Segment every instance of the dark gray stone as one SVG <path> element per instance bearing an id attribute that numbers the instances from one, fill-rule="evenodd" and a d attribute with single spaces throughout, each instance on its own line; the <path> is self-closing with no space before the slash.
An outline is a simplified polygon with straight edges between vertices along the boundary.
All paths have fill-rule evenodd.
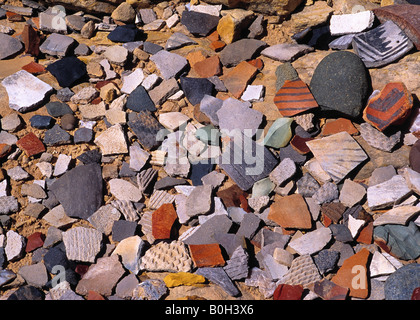
<path id="1" fill-rule="evenodd" d="M 74 56 L 65 57 L 52 63 L 53 64 L 48 65 L 46 69 L 56 78 L 58 82 L 61 87 L 70 87 L 87 74 L 86 68 L 86 64 Z"/>
<path id="2" fill-rule="evenodd" d="M 123 43 L 132 42 L 136 41 L 140 34 L 140 30 L 134 25 L 123 25 L 121 26 L 117 26 L 114 30 L 110 32 L 107 38 L 113 42 L 119 42 Z"/>
<path id="3" fill-rule="evenodd" d="M 90 55 L 92 51 L 91 50 L 86 44 L 80 43 L 79 43 L 74 50 L 74 54 L 77 56 L 86 56 Z"/>
<path id="4" fill-rule="evenodd" d="M 71 143 L 71 135 L 64 130 L 57 124 L 52 128 L 45 132 L 44 143 L 48 146 L 54 146 L 66 144 Z"/>
<path id="5" fill-rule="evenodd" d="M 321 275 L 323 275 L 330 271 L 332 271 L 336 266 L 340 256 L 340 254 L 338 251 L 327 249 L 323 250 L 321 250 L 318 254 L 314 256 L 314 262 L 318 268 L 319 271 Z"/>
<path id="6" fill-rule="evenodd" d="M 350 231 L 347 226 L 346 226 L 342 224 L 331 224 L 329 227 L 332 233 L 335 240 L 342 242 L 349 242 L 353 241 L 353 238 Z"/>
<path id="7" fill-rule="evenodd" d="M 278 160 L 268 149 L 261 145 L 257 148 L 256 142 L 254 140 L 248 139 L 246 148 L 244 147 L 245 143 L 238 144 L 233 141 L 232 140 L 229 146 L 219 158 L 219 165 L 233 180 L 242 190 L 246 191 L 253 187 L 255 182 L 267 177 L 272 170 L 277 166 Z M 242 153 L 241 157 L 238 155 Z"/>
<path id="8" fill-rule="evenodd" d="M 137 114 L 133 114 L 133 116 L 130 116 L 130 119 L 128 123 L 129 128 L 132 130 L 137 137 L 139 142 L 145 149 L 149 150 L 159 145 L 163 139 L 158 135 L 164 128 L 152 114 L 148 111 L 142 111 Z"/>
<path id="9" fill-rule="evenodd" d="M 202 268 L 198 268 L 198 269 L 195 273 L 203 276 L 211 282 L 212 282 L 218 285 L 224 289 L 228 294 L 235 297 L 240 295 L 241 293 L 229 277 L 222 267 L 216 267 L 212 268 L 208 267 L 204 267 Z"/>
<path id="10" fill-rule="evenodd" d="M 410 300 L 414 289 L 420 287 L 420 264 L 416 263 L 412 263 L 404 266 L 400 268 L 390 275 L 385 282 L 385 288 L 384 286 L 386 300 Z"/>
<path id="11" fill-rule="evenodd" d="M 216 29 L 217 26 L 220 19 L 220 17 L 207 14 L 199 12 L 184 10 L 181 18 L 181 22 L 188 30 L 191 34 L 201 36 L 207 36 L 211 32 Z"/>
<path id="12" fill-rule="evenodd" d="M 118 242 L 124 239 L 135 235 L 136 234 L 137 226 L 138 226 L 137 222 L 133 221 L 121 220 L 119 220 L 114 222 L 112 229 L 112 237 L 113 241 L 118 241 Z"/>
<path id="13" fill-rule="evenodd" d="M 242 39 L 227 45 L 220 53 L 220 60 L 223 65 L 227 67 L 235 66 L 242 61 L 249 60 L 253 59 L 266 44 L 264 41 L 253 39 Z"/>
<path id="14" fill-rule="evenodd" d="M 143 86 L 139 85 L 138 87 L 131 92 L 127 99 L 126 105 L 126 109 L 127 108 L 136 112 L 144 111 L 146 110 L 154 112 L 156 109 L 154 102 L 151 99 L 145 88 Z"/>
<path id="15" fill-rule="evenodd" d="M 52 117 L 39 115 L 35 115 L 30 118 L 30 120 L 31 126 L 38 129 L 46 129 L 51 127 L 54 121 Z"/>
<path id="16" fill-rule="evenodd" d="M 80 143 L 88 143 L 92 141 L 93 139 L 93 130 L 88 128 L 80 128 L 74 132 L 74 142 L 75 144 Z"/>
<path id="17" fill-rule="evenodd" d="M 30 285 L 27 285 L 20 287 L 13 293 L 6 299 L 8 300 L 44 300 L 45 295 L 43 291 L 42 290 Z"/>
<path id="18" fill-rule="evenodd" d="M 147 41 L 146 40 L 143 44 L 143 51 L 144 51 L 152 55 L 153 55 L 160 51 L 164 49 L 163 47 L 154 43 Z"/>
<path id="19" fill-rule="evenodd" d="M 0 60 L 2 60 L 13 56 L 19 53 L 24 47 L 22 43 L 22 42 L 15 38 L 5 34 L 1 33 L 0 34 Z"/>
<path id="20" fill-rule="evenodd" d="M 159 180 L 155 183 L 154 188 L 157 190 L 169 189 L 175 186 L 179 185 L 183 185 L 188 184 L 188 181 L 184 179 L 180 178 L 175 178 L 168 176 Z"/>
<path id="21" fill-rule="evenodd" d="M 280 151 L 280 161 L 282 161 L 287 158 L 291 159 L 292 160 L 297 164 L 299 165 L 303 165 L 306 161 L 308 156 L 301 154 L 294 149 L 291 144 L 290 144 L 285 147 L 279 149 Z"/>
<path id="22" fill-rule="evenodd" d="M 279 65 L 276 69 L 275 74 L 277 79 L 276 82 L 276 91 L 277 91 L 283 86 L 285 81 L 288 80 L 295 80 L 299 79 L 299 76 L 297 72 L 293 66 L 290 62 L 286 62 Z"/>
<path id="23" fill-rule="evenodd" d="M 100 165 L 96 164 L 89 164 L 76 167 L 67 172 L 52 184 L 50 189 L 54 194 L 63 207 L 66 213 L 69 217 L 85 219 L 89 218 L 92 214 L 98 210 L 102 204 L 103 200 L 103 188 L 102 171 Z"/>
<path id="24" fill-rule="evenodd" d="M 196 229 L 194 233 L 190 235 L 182 241 L 186 244 L 211 244 L 217 242 L 213 236 L 217 233 L 228 233 L 234 223 L 225 215 L 216 215 L 211 218 L 207 220 L 201 225 Z"/>
<path id="25" fill-rule="evenodd" d="M 296 182 L 297 188 L 297 192 L 303 196 L 306 197 L 312 197 L 320 187 L 319 183 L 308 173 L 306 173 Z"/>
<path id="26" fill-rule="evenodd" d="M 315 70 L 310 83 L 310 89 L 315 99 L 323 111 L 334 111 L 352 117 L 358 117 L 364 107 L 369 94 L 370 87 L 368 71 L 362 61 L 356 54 L 346 51 L 334 52 L 325 57 L 318 65 Z"/>
<path id="27" fill-rule="evenodd" d="M 95 150 L 89 150 L 78 156 L 77 159 L 84 163 L 84 164 L 97 163 L 101 163 L 102 155 L 97 149 L 93 149 Z"/>
<path id="28" fill-rule="evenodd" d="M 189 102 L 193 105 L 199 104 L 205 95 L 212 95 L 214 88 L 214 84 L 205 78 L 199 78 L 181 77 L 180 80 L 181 87 L 185 95 Z"/>
<path id="29" fill-rule="evenodd" d="M 242 236 L 250 240 L 253 238 L 260 228 L 262 224 L 262 220 L 253 213 L 246 213 L 243 218 L 240 224 L 240 226 L 236 234 L 239 236 Z"/>
<path id="30" fill-rule="evenodd" d="M 57 91 L 57 97 L 60 101 L 64 102 L 68 102 L 72 99 L 71 98 L 75 93 L 68 88 L 62 88 Z M 54 103 L 56 102 L 51 102 Z"/>
<path id="31" fill-rule="evenodd" d="M 55 102 L 50 102 L 45 105 L 45 106 L 49 115 L 53 117 L 60 117 L 66 114 L 73 114 L 73 112 L 70 107 L 66 103 L 57 101 L 53 101 Z"/>

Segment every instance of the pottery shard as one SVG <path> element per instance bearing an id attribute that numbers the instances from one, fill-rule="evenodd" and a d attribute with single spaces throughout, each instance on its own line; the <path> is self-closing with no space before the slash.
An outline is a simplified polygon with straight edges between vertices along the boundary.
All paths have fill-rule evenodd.
<path id="1" fill-rule="evenodd" d="M 258 69 L 253 66 L 245 61 L 244 60 L 226 74 L 220 78 L 221 79 L 229 92 L 236 98 L 239 99 L 246 88 L 249 82 L 257 73 Z"/>
<path id="2" fill-rule="evenodd" d="M 303 197 L 299 194 L 295 194 L 278 199 L 272 204 L 267 218 L 277 223 L 284 228 L 310 229 L 312 226 L 312 222 L 311 215 L 309 211 L 306 203 Z"/>
<path id="3" fill-rule="evenodd" d="M 128 149 L 125 134 L 123 129 L 120 124 L 116 124 L 109 128 L 97 137 L 94 142 L 100 147 L 103 155 L 121 154 L 128 153 Z"/>
<path id="4" fill-rule="evenodd" d="M 390 20 L 399 26 L 415 45 L 417 49 L 420 49 L 420 23 L 418 19 L 417 19 L 420 14 L 420 9 L 417 5 L 413 4 L 402 4 L 400 5 L 396 5 L 386 6 L 373 10 L 376 17 L 383 23 L 386 21 Z"/>
<path id="5" fill-rule="evenodd" d="M 112 255 L 108 257 L 99 258 L 96 264 L 91 265 L 88 270 L 84 275 L 77 285 L 75 290 L 78 294 L 85 295 L 90 291 L 94 291 L 102 295 L 106 296 L 110 296 L 114 288 L 126 271 L 123 267 L 119 259 L 118 255 Z"/>
<path id="6" fill-rule="evenodd" d="M 374 226 L 389 224 L 397 224 L 406 225 L 409 220 L 414 217 L 417 216 L 420 211 L 420 208 L 416 206 L 399 206 L 388 211 L 377 218 L 373 223 Z"/>
<path id="7" fill-rule="evenodd" d="M 86 262 L 95 262 L 95 257 L 99 252 L 101 248 L 102 236 L 101 232 L 91 228 L 79 227 L 75 227 L 63 233 L 63 240 L 66 250 L 67 259 L 72 260 Z"/>
<path id="8" fill-rule="evenodd" d="M 367 189 L 367 201 L 369 209 L 374 210 L 383 209 L 394 205 L 400 203 L 404 199 L 411 194 L 411 189 L 407 185 L 406 181 L 401 175 L 396 175 L 389 180 L 382 183 L 372 186 Z"/>
<path id="9" fill-rule="evenodd" d="M 190 272 L 192 267 L 192 261 L 188 253 L 186 246 L 182 242 L 178 241 L 172 241 L 171 243 L 161 242 L 147 250 L 142 258 L 140 267 L 142 270 L 162 272 Z"/>
<path id="10" fill-rule="evenodd" d="M 152 217 L 152 234 L 154 238 L 158 240 L 161 239 L 170 239 L 173 226 L 177 218 L 177 214 L 174 207 L 171 203 L 161 205 L 157 210 L 153 212 Z"/>
<path id="11" fill-rule="evenodd" d="M 331 239 L 332 236 L 330 228 L 322 227 L 315 230 L 307 233 L 300 237 L 296 239 L 292 239 L 289 244 L 289 247 L 296 251 L 299 255 L 303 255 L 307 254 L 311 255 L 323 249 L 328 243 Z"/>
<path id="12" fill-rule="evenodd" d="M 339 182 L 348 174 L 368 158 L 368 157 L 364 151 L 354 139 L 346 132 L 341 132 L 324 138 L 311 140 L 306 142 L 307 145 L 314 156 L 319 162 L 321 166 L 331 177 L 335 183 Z"/>
<path id="13" fill-rule="evenodd" d="M 365 247 L 362 250 L 346 259 L 343 264 L 331 281 L 338 285 L 349 289 L 349 296 L 363 299 L 368 297 L 369 290 L 368 292 L 367 273 L 367 265 L 370 253 Z"/>
<path id="14" fill-rule="evenodd" d="M 386 85 L 379 94 L 370 99 L 367 106 L 363 112 L 363 119 L 379 130 L 383 131 L 394 124 L 400 123 L 405 120 L 410 113 L 413 104 L 413 100 L 404 83 L 400 82 L 393 82 Z"/>
<path id="15" fill-rule="evenodd" d="M 321 280 L 321 277 L 317 268 L 310 255 L 303 255 L 298 257 L 293 260 L 290 268 L 286 274 L 278 282 L 291 285 L 302 285 L 304 288 L 315 282 Z"/>
<path id="16" fill-rule="evenodd" d="M 376 129 L 368 123 L 362 123 L 360 126 L 360 132 L 361 136 L 368 144 L 374 148 L 387 152 L 391 152 L 396 145 L 400 142 L 401 136 L 401 131 L 396 132 L 392 135 L 388 136 Z"/>

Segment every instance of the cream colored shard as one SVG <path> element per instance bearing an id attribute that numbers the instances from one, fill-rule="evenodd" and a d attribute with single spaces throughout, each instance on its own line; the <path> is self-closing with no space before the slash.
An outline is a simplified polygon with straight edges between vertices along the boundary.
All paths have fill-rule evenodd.
<path id="1" fill-rule="evenodd" d="M 98 254 L 101 248 L 102 237 L 102 233 L 97 230 L 92 228 L 80 227 L 75 227 L 63 233 L 63 241 L 65 246 L 67 258 L 70 260 L 94 263 L 96 255 Z"/>
<path id="2" fill-rule="evenodd" d="M 150 163 L 151 165 L 164 166 L 167 152 L 162 150 L 156 150 L 151 152 L 151 158 Z"/>
<path id="3" fill-rule="evenodd" d="M 141 258 L 141 262 L 140 269 L 143 270 L 161 272 L 190 272 L 192 268 L 192 261 L 190 257 L 186 247 L 182 242 L 178 241 L 174 241 L 170 243 L 161 242 L 147 250 L 143 257 Z"/>

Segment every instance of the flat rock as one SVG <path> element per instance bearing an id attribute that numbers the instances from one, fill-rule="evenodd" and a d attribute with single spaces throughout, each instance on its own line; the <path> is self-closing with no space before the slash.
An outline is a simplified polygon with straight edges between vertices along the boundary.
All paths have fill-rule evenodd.
<path id="1" fill-rule="evenodd" d="M 166 286 L 164 281 L 159 279 L 149 279 L 142 282 L 137 285 L 137 287 L 133 291 L 132 296 L 132 300 L 159 300 L 168 293 L 168 289 Z"/>
<path id="2" fill-rule="evenodd" d="M 17 141 L 16 144 L 21 150 L 23 150 L 28 157 L 34 156 L 39 154 L 45 152 L 46 149 L 42 141 L 32 132 L 30 132 Z"/>
<path id="3" fill-rule="evenodd" d="M 361 59 L 355 54 L 351 52 L 341 51 L 331 53 L 321 60 L 315 70 L 309 86 L 312 93 L 315 99 L 320 106 L 322 110 L 333 110 L 351 117 L 357 117 L 360 113 L 365 104 L 368 97 L 369 83 L 367 71 Z"/>
<path id="4" fill-rule="evenodd" d="M 177 54 L 169 52 L 165 50 L 161 50 L 150 57 L 150 60 L 154 62 L 159 70 L 162 76 L 166 80 L 178 76 L 188 64 L 187 59 Z"/>
<path id="5" fill-rule="evenodd" d="M 191 193 L 187 198 L 186 202 L 186 206 L 187 214 L 191 217 L 208 213 L 210 211 L 212 203 L 212 187 L 208 185 L 201 185 L 203 186 L 198 186 L 194 188 L 194 189 Z"/>
<path id="6" fill-rule="evenodd" d="M 135 235 L 136 236 L 128 237 L 119 242 L 111 256 L 114 255 L 118 255 L 121 257 L 123 266 L 130 271 L 136 275 L 140 270 L 140 260 L 141 262 L 140 256 L 144 249 L 145 244 L 140 237 Z"/>
<path id="7" fill-rule="evenodd" d="M 342 132 L 323 138 L 305 142 L 323 169 L 330 175 L 334 182 L 339 182 L 348 174 L 368 158 L 368 157 L 364 151 L 354 139 L 346 132 Z M 340 152 L 337 152 L 337 146 L 340 145 Z"/>
<path id="8" fill-rule="evenodd" d="M 232 141 L 229 146 L 219 159 L 219 165 L 234 181 L 241 189 L 245 191 L 250 189 L 254 183 L 268 176 L 278 163 L 278 161 L 268 149 L 261 145 L 257 146 L 257 144 L 251 140 L 249 147 L 246 151 L 242 148 L 242 146 Z M 256 151 L 255 157 L 246 162 L 243 160 L 240 162 L 234 160 L 235 156 L 233 151 L 242 153 L 243 157 L 242 158 L 249 156 L 248 152 L 252 152 L 252 149 Z M 261 166 L 257 165 L 259 162 Z"/>
<path id="9" fill-rule="evenodd" d="M 100 165 L 92 163 L 90 164 L 78 166 L 67 172 L 51 185 L 50 189 L 54 194 L 57 199 L 62 205 L 67 215 L 71 217 L 86 219 L 99 209 L 102 203 L 102 175 Z M 78 188 L 74 188 L 77 184 Z"/>
<path id="10" fill-rule="evenodd" d="M 70 87 L 79 80 L 87 74 L 86 68 L 86 64 L 76 57 L 72 56 L 68 56 L 56 61 L 51 64 L 47 66 L 47 70 L 56 78 L 59 84 L 63 88 Z"/>
<path id="11" fill-rule="evenodd" d="M 6 246 L 4 247 L 7 260 L 9 261 L 13 261 L 17 259 L 21 258 L 24 253 L 24 250 L 26 242 L 24 237 L 20 235 L 17 232 L 10 230 L 6 232 Z"/>
<path id="12" fill-rule="evenodd" d="M 261 51 L 261 55 L 272 59 L 278 61 L 285 62 L 292 61 L 301 56 L 314 50 L 315 49 L 307 45 L 301 44 L 289 44 L 285 43 L 283 44 L 277 44 L 269 47 Z"/>
<path id="13" fill-rule="evenodd" d="M 353 38 L 352 45 L 354 50 L 360 57 L 367 68 L 381 67 L 391 63 L 402 57 L 410 51 L 414 46 L 412 42 L 398 26 L 393 21 L 387 21 L 374 29 L 357 35 Z M 381 39 L 379 41 L 375 39 Z"/>
<path id="14" fill-rule="evenodd" d="M 188 45 L 192 45 L 199 44 L 184 34 L 179 32 L 176 32 L 170 36 L 167 41 L 165 45 L 165 50 L 170 51 L 170 50 L 174 50 Z"/>
<path id="15" fill-rule="evenodd" d="M 258 73 L 258 69 L 246 61 L 242 61 L 237 65 L 222 76 L 221 79 L 227 89 L 235 98 L 239 99 L 242 95 L 250 81 Z"/>
<path id="16" fill-rule="evenodd" d="M 1 197 L 0 198 L 0 214 L 8 214 L 16 212 L 19 210 L 19 204 L 16 198 L 12 196 L 3 196 Z"/>
<path id="17" fill-rule="evenodd" d="M 76 41 L 72 38 L 68 36 L 62 34 L 56 33 L 52 33 L 42 44 L 39 49 L 42 53 L 47 54 L 53 56 L 63 57 L 67 56 L 72 47 L 75 45 Z"/>
<path id="18" fill-rule="evenodd" d="M 128 50 L 122 46 L 111 46 L 107 48 L 103 54 L 106 59 L 108 59 L 111 64 L 115 64 L 120 66 L 124 66 L 127 60 L 128 56 Z"/>
<path id="19" fill-rule="evenodd" d="M 211 267 L 202 267 L 204 268 L 199 268 L 195 273 L 203 276 L 210 281 L 222 287 L 226 292 L 232 296 L 237 296 L 241 293 L 240 292 L 232 281 L 226 273 L 223 268 L 219 267 L 209 268 Z"/>
<path id="20" fill-rule="evenodd" d="M 331 35 L 337 35 L 350 34 L 355 33 L 362 32 L 372 27 L 375 17 L 372 11 L 366 10 L 368 11 L 363 11 L 355 13 L 350 14 L 336 15 L 332 15 L 330 21 L 330 29 Z"/>
<path id="21" fill-rule="evenodd" d="M 112 256 L 99 258 L 96 263 L 92 265 L 89 269 L 84 275 L 77 285 L 76 292 L 82 295 L 86 295 L 90 291 L 94 291 L 100 294 L 105 296 L 109 296 L 112 294 L 113 290 L 117 283 L 125 273 L 125 270 L 122 265 L 117 255 Z"/>
<path id="22" fill-rule="evenodd" d="M 264 138 L 263 142 L 265 146 L 275 148 L 277 149 L 282 148 L 289 144 L 290 146 L 293 146 L 289 143 L 292 137 L 291 125 L 294 119 L 286 117 L 281 117 L 274 121 L 267 132 Z"/>
<path id="23" fill-rule="evenodd" d="M 44 143 L 48 146 L 54 146 L 66 144 L 71 143 L 71 135 L 64 130 L 57 124 L 50 129 L 45 132 L 44 141 Z"/>
<path id="24" fill-rule="evenodd" d="M 57 205 L 42 217 L 43 221 L 44 220 L 50 225 L 56 228 L 64 228 L 69 226 L 76 221 L 76 219 L 70 218 L 66 213 L 62 205 Z"/>
<path id="25" fill-rule="evenodd" d="M 129 201 L 136 202 L 140 201 L 143 197 L 141 190 L 128 181 L 121 179 L 111 179 L 109 182 L 111 194 L 115 196 L 118 200 L 125 200 Z"/>
<path id="26" fill-rule="evenodd" d="M 213 125 L 219 125 L 219 119 L 217 115 L 217 111 L 221 108 L 223 104 L 223 100 L 217 98 L 210 95 L 204 95 L 200 103 L 200 111 L 204 113 L 210 120 Z"/>
<path id="27" fill-rule="evenodd" d="M 134 117 L 129 120 L 128 125 L 137 137 L 140 144 L 147 150 L 149 150 L 160 144 L 158 135 L 164 127 L 160 124 L 156 118 L 148 111 L 141 111 Z"/>
<path id="28" fill-rule="evenodd" d="M 274 202 L 270 207 L 270 210 L 268 215 L 268 219 L 272 220 L 284 228 L 309 229 L 312 227 L 312 219 L 306 203 L 303 197 L 299 194 L 294 194 L 292 195 L 283 197 Z"/>
<path id="29" fill-rule="evenodd" d="M 130 94 L 142 83 L 145 78 L 143 70 L 141 68 L 137 68 L 132 72 L 128 75 L 123 77 L 123 85 L 121 89 L 121 92 L 126 94 Z"/>
<path id="30" fill-rule="evenodd" d="M 399 206 L 388 211 L 380 215 L 373 223 L 374 226 L 389 224 L 397 224 L 406 225 L 413 217 L 417 216 L 420 211 L 420 208 L 416 206 Z"/>
<path id="31" fill-rule="evenodd" d="M 21 51 L 24 47 L 21 41 L 11 36 L 7 35 L 3 33 L 0 33 L 0 41 L 1 45 L 0 54 L 0 60 L 2 60 L 10 57 L 15 55 Z"/>
<path id="32" fill-rule="evenodd" d="M 207 36 L 211 31 L 215 30 L 218 24 L 220 17 L 200 12 L 184 10 L 181 18 L 181 22 L 188 30 L 192 34 L 196 36 Z"/>
<path id="33" fill-rule="evenodd" d="M 9 132 L 13 132 L 18 129 L 21 125 L 22 124 L 22 120 L 21 119 L 17 113 L 10 113 L 12 114 L 6 116 L 1 119 L 1 129 Z"/>
<path id="34" fill-rule="evenodd" d="M 18 274 L 23 277 L 28 284 L 36 287 L 41 288 L 46 284 L 48 280 L 48 276 L 46 268 L 44 264 L 45 263 L 40 262 L 35 264 L 24 266 L 19 269 Z"/>
<path id="35" fill-rule="evenodd" d="M 126 106 L 126 108 L 136 112 L 145 111 L 145 110 L 152 111 L 152 112 L 156 111 L 155 103 L 154 103 L 146 90 L 142 85 L 138 85 L 129 95 L 127 99 Z"/>
<path id="36" fill-rule="evenodd" d="M 238 100 L 231 98 L 227 98 L 223 103 L 220 109 L 216 112 L 219 122 L 219 126 L 221 131 L 230 136 L 232 136 L 236 133 L 242 133 L 247 136 L 252 136 L 255 134 L 261 123 L 264 115 L 260 112 L 251 108 L 249 102 L 242 102 Z"/>
<path id="37" fill-rule="evenodd" d="M 53 89 L 50 85 L 46 83 L 24 70 L 21 70 L 3 79 L 1 83 L 6 90 L 9 97 L 9 107 L 19 112 L 25 112 L 30 111 L 39 106 L 47 96 Z"/>
<path id="38" fill-rule="evenodd" d="M 368 187 L 367 192 L 367 199 L 368 205 L 371 210 L 376 210 L 385 208 L 390 207 L 400 202 L 409 195 L 411 194 L 411 191 L 403 177 L 399 175 L 396 175 L 389 180 L 373 186 Z"/>
<path id="39" fill-rule="evenodd" d="M 220 53 L 220 60 L 223 66 L 230 67 L 238 65 L 240 62 L 253 59 L 256 55 L 262 48 L 266 46 L 266 44 L 264 41 L 253 39 L 241 39 L 230 44 L 225 47 Z"/>
<path id="40" fill-rule="evenodd" d="M 349 179 L 345 179 L 342 189 L 340 190 L 340 194 L 339 199 L 342 204 L 348 207 L 352 207 L 363 199 L 366 194 L 366 189 L 361 185 Z"/>
<path id="41" fill-rule="evenodd" d="M 135 24 L 128 24 L 124 25 L 118 26 L 108 34 L 107 38 L 113 42 L 119 42 L 124 43 L 136 41 L 139 34 L 140 34 L 140 31 Z"/>
<path id="42" fill-rule="evenodd" d="M 63 233 L 63 240 L 66 250 L 66 255 L 69 260 L 73 260 L 85 262 L 94 262 L 96 256 L 99 252 L 101 248 L 102 238 L 103 234 L 95 229 L 82 227 L 75 227 Z"/>
<path id="43" fill-rule="evenodd" d="M 94 141 L 100 148 L 103 155 L 122 154 L 128 153 L 128 149 L 125 134 L 121 125 L 119 124 L 115 124 L 106 130 L 96 137 Z"/>
<path id="44" fill-rule="evenodd" d="M 176 79 L 174 78 L 170 78 L 172 79 L 162 81 L 161 83 L 149 91 L 149 93 L 150 97 L 155 104 L 156 105 L 161 105 L 170 97 L 179 91 L 179 85 Z"/>

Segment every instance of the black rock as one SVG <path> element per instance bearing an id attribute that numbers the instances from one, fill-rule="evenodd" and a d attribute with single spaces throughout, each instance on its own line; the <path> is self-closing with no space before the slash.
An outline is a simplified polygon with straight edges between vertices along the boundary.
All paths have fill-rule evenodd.
<path id="1" fill-rule="evenodd" d="M 102 205 L 103 197 L 102 193 L 103 189 L 102 171 L 100 165 L 95 163 L 85 165 L 81 165 L 74 168 L 67 172 L 52 184 L 50 189 L 54 194 L 63 207 L 66 213 L 69 217 L 78 218 L 87 220 Z"/>
<path id="2" fill-rule="evenodd" d="M 49 116 L 35 115 L 30 118 L 30 120 L 31 126 L 38 129 L 46 129 L 51 127 L 54 121 L 55 120 L 51 117 Z"/>
<path id="3" fill-rule="evenodd" d="M 135 113 L 130 113 L 128 125 L 137 137 L 139 142 L 145 149 L 149 150 L 161 144 L 161 141 L 163 141 L 165 129 L 149 111 L 142 111 L 137 114 Z"/>
<path id="4" fill-rule="evenodd" d="M 47 66 L 47 70 L 56 78 L 58 82 L 61 87 L 70 87 L 87 74 L 86 68 L 86 64 L 74 56 L 65 57 Z"/>
<path id="5" fill-rule="evenodd" d="M 84 163 L 86 165 L 92 163 L 101 163 L 102 155 L 97 149 L 93 149 L 95 150 L 90 150 L 85 152 L 77 157 L 77 159 Z"/>
<path id="6" fill-rule="evenodd" d="M 137 41 L 135 40 L 139 37 L 140 31 L 135 25 L 131 24 L 132 25 L 127 25 L 117 26 L 114 30 L 109 33 L 108 38 L 110 40 L 114 42 L 121 42 L 123 43 Z"/>
<path id="7" fill-rule="evenodd" d="M 338 37 L 336 37 L 331 35 L 329 25 L 325 25 L 323 26 L 309 28 L 309 30 L 304 30 L 302 34 L 298 34 L 294 35 L 294 39 L 300 44 L 306 44 L 316 49 L 323 50 L 329 50 L 329 44 Z"/>
<path id="8" fill-rule="evenodd" d="M 136 234 L 137 226 L 138 226 L 137 222 L 124 220 L 119 220 L 114 222 L 112 229 L 112 240 L 115 241 L 120 241 L 124 239 L 135 235 Z"/>
<path id="9" fill-rule="evenodd" d="M 181 22 L 188 30 L 191 34 L 201 36 L 207 36 L 211 32 L 216 29 L 217 26 L 220 19 L 220 17 L 215 16 L 199 12 L 185 10 L 182 14 Z"/>
<path id="10" fill-rule="evenodd" d="M 60 117 L 66 114 L 73 114 L 73 112 L 70 107 L 66 103 L 57 101 L 53 101 L 55 102 L 50 102 L 45 105 L 46 108 L 49 115 L 53 117 Z"/>
<path id="11" fill-rule="evenodd" d="M 11 294 L 7 300 L 44 300 L 45 296 L 44 292 L 41 290 L 31 285 L 24 285 L 26 286 L 19 287 L 15 292 Z"/>
<path id="12" fill-rule="evenodd" d="M 2 246 L 0 249 L 0 269 L 3 269 L 4 265 L 6 261 L 5 249 Z"/>
<path id="13" fill-rule="evenodd" d="M 199 104 L 205 95 L 212 95 L 214 88 L 214 84 L 205 78 L 199 78 L 181 77 L 180 80 L 181 87 L 185 95 L 189 102 L 193 105 Z"/>
<path id="14" fill-rule="evenodd" d="M 58 245 L 49 249 L 47 253 L 45 254 L 43 258 L 46 269 L 51 274 L 55 266 L 61 266 L 65 269 L 71 268 L 71 264 L 66 255 L 65 250 L 62 245 Z"/>
<path id="15" fill-rule="evenodd" d="M 355 118 L 359 116 L 367 100 L 371 86 L 368 72 L 363 62 L 356 54 L 346 51 L 332 52 L 321 61 L 316 68 L 310 83 L 310 90 L 323 111 L 333 111 Z"/>
<path id="16" fill-rule="evenodd" d="M 64 130 L 57 124 L 52 128 L 45 132 L 44 143 L 48 146 L 53 146 L 66 144 L 71 143 L 71 135 Z"/>
<path id="17" fill-rule="evenodd" d="M 141 85 L 139 85 L 136 89 L 131 92 L 127 99 L 126 105 L 126 109 L 127 108 L 136 112 L 144 111 L 146 110 L 154 112 L 156 109 L 154 102 L 151 99 L 148 93 L 145 88 Z"/>
<path id="18" fill-rule="evenodd" d="M 143 44 L 143 51 L 144 51 L 152 55 L 153 55 L 160 51 L 164 49 L 162 46 L 155 44 L 151 42 L 145 41 Z"/>

